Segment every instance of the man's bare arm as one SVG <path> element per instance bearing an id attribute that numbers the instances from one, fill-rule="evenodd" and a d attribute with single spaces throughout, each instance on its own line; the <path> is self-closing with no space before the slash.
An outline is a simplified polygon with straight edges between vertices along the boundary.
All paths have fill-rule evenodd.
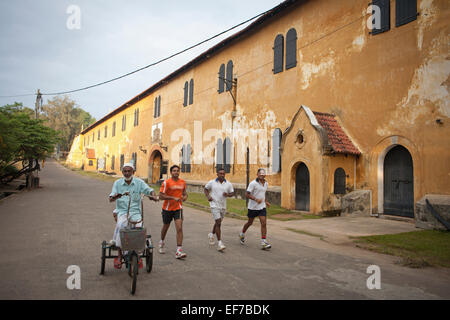
<path id="1" fill-rule="evenodd" d="M 212 201 L 213 200 L 209 193 L 209 190 L 205 188 L 204 189 L 204 193 L 208 201 Z"/>
<path id="2" fill-rule="evenodd" d="M 178 201 L 181 199 L 176 197 L 166 195 L 165 193 L 161 192 L 160 191 L 159 198 L 162 200 L 173 200 Z"/>
<path id="3" fill-rule="evenodd" d="M 182 201 L 186 201 L 188 197 L 188 195 L 186 191 L 186 189 L 184 189 L 183 192 L 182 197 Z"/>

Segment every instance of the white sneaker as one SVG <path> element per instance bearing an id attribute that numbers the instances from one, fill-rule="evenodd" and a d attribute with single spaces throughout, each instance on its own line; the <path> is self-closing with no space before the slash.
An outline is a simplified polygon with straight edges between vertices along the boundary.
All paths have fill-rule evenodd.
<path id="1" fill-rule="evenodd" d="M 214 245 L 215 243 L 214 235 L 211 233 L 209 233 L 208 236 L 209 241 L 209 245 Z"/>
<path id="2" fill-rule="evenodd" d="M 270 249 L 271 247 L 271 245 L 264 239 L 263 241 L 262 239 L 261 246 L 264 251 L 265 250 Z"/>
<path id="3" fill-rule="evenodd" d="M 242 232 L 239 236 L 240 243 L 243 245 L 245 242 L 245 236 Z"/>
<path id="4" fill-rule="evenodd" d="M 176 252 L 176 256 L 175 254 L 176 259 L 182 259 L 186 257 L 187 256 L 186 253 L 183 252 L 182 249 L 178 249 Z"/>
<path id="5" fill-rule="evenodd" d="M 226 247 L 222 242 L 223 241 L 219 241 L 217 249 L 218 251 L 223 252 Z"/>
<path id="6" fill-rule="evenodd" d="M 159 252 L 160 254 L 164 254 L 165 252 L 164 243 L 161 243 L 160 241 L 159 246 Z"/>

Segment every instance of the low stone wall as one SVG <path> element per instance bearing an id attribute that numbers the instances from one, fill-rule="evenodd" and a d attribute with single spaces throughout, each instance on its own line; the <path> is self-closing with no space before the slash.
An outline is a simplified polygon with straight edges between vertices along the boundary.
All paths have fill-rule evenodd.
<path id="1" fill-rule="evenodd" d="M 425 200 L 428 199 L 431 205 L 434 209 L 447 224 L 450 224 L 450 195 L 433 195 L 429 194 L 431 195 L 426 195 L 422 198 L 416 203 L 415 211 L 415 217 L 416 227 L 424 229 L 435 230 L 447 230 L 445 226 L 440 222 L 439 222 L 428 208 Z"/>
<path id="2" fill-rule="evenodd" d="M 269 189 L 266 193 L 266 201 L 272 204 L 281 205 L 281 187 L 270 187 L 269 185 Z M 202 193 L 207 182 L 205 181 L 186 181 L 187 188 L 187 192 Z M 233 182 L 233 186 L 235 193 L 235 198 L 240 199 L 246 199 L 245 195 L 246 191 L 246 185 L 242 184 L 234 184 Z"/>

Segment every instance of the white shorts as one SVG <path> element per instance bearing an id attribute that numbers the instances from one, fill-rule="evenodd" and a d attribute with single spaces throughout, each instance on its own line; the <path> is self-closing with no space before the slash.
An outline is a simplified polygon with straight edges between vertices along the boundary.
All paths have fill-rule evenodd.
<path id="1" fill-rule="evenodd" d="M 223 219 L 225 214 L 226 210 L 225 208 L 211 208 L 212 215 L 214 220 Z"/>

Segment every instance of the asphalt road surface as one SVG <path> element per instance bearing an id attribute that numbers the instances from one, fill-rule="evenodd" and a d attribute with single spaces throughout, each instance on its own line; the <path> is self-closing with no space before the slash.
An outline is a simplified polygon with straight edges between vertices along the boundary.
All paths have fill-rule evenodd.
<path id="1" fill-rule="evenodd" d="M 184 209 L 184 240 L 183 247 L 188 256 L 185 260 L 177 260 L 174 256 L 176 243 L 174 225 L 170 228 L 166 239 L 167 253 L 161 256 L 155 249 L 153 271 L 149 274 L 141 270 L 138 278 L 136 295 L 130 296 L 130 279 L 125 270 L 115 270 L 111 260 L 107 261 L 105 275 L 99 275 L 101 248 L 102 240 L 111 240 L 115 224 L 111 214 L 115 204 L 108 202 L 108 196 L 111 191 L 112 183 L 82 176 L 65 168 L 54 162 L 47 162 L 40 174 L 41 188 L 13 195 L 0 202 L 0 262 L 0 299 L 213 299 L 217 300 L 267 299 L 450 299 L 450 274 L 448 269 L 433 268 L 411 269 L 394 263 L 394 257 L 374 253 L 350 246 L 329 244 L 317 238 L 292 232 L 268 222 L 268 239 L 274 247 L 269 251 L 262 251 L 259 246 L 259 225 L 255 223 L 247 233 L 246 245 L 239 244 L 238 235 L 244 221 L 226 217 L 222 225 L 223 240 L 227 247 L 224 253 L 218 252 L 215 246 L 209 246 L 207 236 L 213 223 L 210 213 L 190 208 Z M 154 203 L 146 199 L 145 206 L 146 225 L 157 245 L 162 224 L 160 211 L 162 203 Z M 72 265 L 78 266 L 81 272 L 81 289 L 67 289 L 67 268 Z M 367 289 L 367 279 L 372 275 L 366 272 L 370 265 L 379 265 L 381 289 Z"/>

